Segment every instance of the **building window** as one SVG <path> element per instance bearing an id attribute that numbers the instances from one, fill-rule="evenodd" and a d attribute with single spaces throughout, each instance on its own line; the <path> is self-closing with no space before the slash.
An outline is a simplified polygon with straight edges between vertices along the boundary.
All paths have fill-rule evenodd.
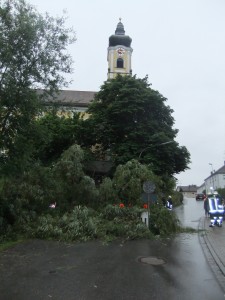
<path id="1" fill-rule="evenodd" d="M 117 61 L 117 68 L 123 68 L 124 66 L 124 62 L 122 58 L 118 58 Z"/>

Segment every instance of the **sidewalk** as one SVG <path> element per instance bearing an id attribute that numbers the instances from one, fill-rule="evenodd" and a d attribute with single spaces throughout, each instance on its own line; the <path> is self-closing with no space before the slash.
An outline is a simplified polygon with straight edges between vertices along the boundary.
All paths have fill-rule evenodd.
<path id="1" fill-rule="evenodd" d="M 218 275 L 218 269 L 220 274 L 222 275 L 218 278 L 222 285 L 223 285 L 223 289 L 225 289 L 225 224 L 224 222 L 222 227 L 209 227 L 210 223 L 210 218 L 208 217 L 203 216 L 200 220 L 199 225 L 200 232 L 199 233 L 199 238 L 203 248 L 203 250 L 208 259 L 211 266 Z M 214 269 L 217 267 L 217 270 Z M 215 265 L 216 262 L 216 267 Z"/>

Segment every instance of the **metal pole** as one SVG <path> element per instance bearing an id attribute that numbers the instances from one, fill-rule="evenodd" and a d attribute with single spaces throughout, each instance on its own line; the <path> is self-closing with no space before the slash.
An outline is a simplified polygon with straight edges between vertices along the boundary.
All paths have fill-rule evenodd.
<path id="1" fill-rule="evenodd" d="M 208 164 L 211 165 L 212 170 L 211 174 L 212 178 L 212 183 L 213 191 L 214 193 L 214 181 L 213 168 L 213 164 L 211 163 Z"/>
<path id="2" fill-rule="evenodd" d="M 148 228 L 150 228 L 150 193 L 148 193 Z"/>
<path id="3" fill-rule="evenodd" d="M 145 148 L 141 151 L 139 155 L 139 160 L 141 157 L 143 152 L 152 146 L 159 146 L 172 143 L 175 141 L 168 141 L 160 144 L 154 145 L 153 144 Z"/>

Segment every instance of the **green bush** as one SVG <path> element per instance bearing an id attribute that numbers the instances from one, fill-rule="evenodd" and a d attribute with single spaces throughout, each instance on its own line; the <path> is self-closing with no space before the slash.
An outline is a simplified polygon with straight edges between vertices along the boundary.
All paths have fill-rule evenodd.
<path id="1" fill-rule="evenodd" d="M 31 231 L 31 235 L 36 238 L 47 239 L 51 238 L 60 240 L 62 236 L 62 231 L 59 225 L 58 224 L 58 219 L 57 217 L 53 217 L 50 215 L 45 215 L 47 216 L 42 216 L 38 217 L 38 218 L 35 230 Z"/>
<path id="2" fill-rule="evenodd" d="M 104 240 L 111 240 L 117 238 L 131 239 L 144 238 L 151 238 L 154 236 L 151 232 L 141 220 L 140 215 L 142 209 L 136 207 L 132 208 L 121 208 L 117 206 L 108 205 L 102 212 L 98 213 L 92 209 L 82 206 L 77 206 L 70 212 L 66 213 L 61 216 L 57 214 L 47 214 L 38 217 L 29 223 L 24 222 L 22 226 L 22 221 L 20 221 L 20 232 L 23 232 L 27 237 L 47 239 L 52 239 L 68 241 L 84 241 L 98 238 Z"/>
<path id="3" fill-rule="evenodd" d="M 97 217 L 95 215 L 95 211 L 89 208 L 80 206 L 76 206 L 71 213 L 67 213 L 63 215 L 61 219 L 59 224 L 62 229 L 66 240 L 88 240 L 96 237 L 97 233 L 97 229 L 98 221 Z"/>
<path id="4" fill-rule="evenodd" d="M 54 239 L 68 241 L 83 241 L 95 238 L 97 235 L 97 230 L 98 220 L 95 216 L 95 212 L 93 210 L 86 207 L 76 206 L 72 212 L 63 214 L 62 216 L 58 215 L 53 215 L 55 216 L 49 214 L 40 216 L 37 218 L 35 223 L 30 223 L 29 226 L 26 223 L 24 226 L 24 230 L 28 236 L 37 238 L 48 239 Z"/>
<path id="5" fill-rule="evenodd" d="M 169 210 L 162 206 L 157 204 L 151 206 L 150 213 L 150 229 L 154 234 L 162 236 L 167 236 L 176 233 L 180 231 L 180 228 L 179 221 L 174 212 Z"/>
<path id="6" fill-rule="evenodd" d="M 99 187 L 99 204 L 106 205 L 109 203 L 114 203 L 117 199 L 118 197 L 114 187 L 113 188 L 113 183 L 111 179 L 107 177 L 106 178 L 105 177 Z"/>
<path id="7" fill-rule="evenodd" d="M 174 207 L 177 206 L 181 205 L 183 202 L 183 194 L 177 191 L 174 191 L 173 194 L 173 198 L 172 196 L 173 200 L 173 205 Z"/>
<path id="8" fill-rule="evenodd" d="M 153 235 L 146 225 L 142 222 L 140 217 L 143 210 L 137 207 L 119 207 L 119 205 L 108 205 L 103 210 L 101 214 L 101 222 L 98 233 L 100 237 L 106 237 L 108 236 L 112 238 L 119 238 L 117 237 L 128 239 L 148 238 L 152 238 Z"/>
<path id="9" fill-rule="evenodd" d="M 225 188 L 220 188 L 217 190 L 219 194 L 220 194 L 223 199 L 225 199 Z"/>
<path id="10" fill-rule="evenodd" d="M 102 211 L 102 218 L 108 220 L 114 220 L 115 218 L 119 218 L 123 220 L 135 220 L 140 218 L 141 210 L 141 209 L 135 206 L 133 207 L 122 207 L 122 208 L 118 205 L 112 205 L 108 204 Z"/>
<path id="11" fill-rule="evenodd" d="M 84 206 L 77 206 L 70 212 L 60 215 L 59 211 L 55 210 L 49 210 L 48 213 L 38 216 L 35 212 L 28 214 L 25 213 L 21 214 L 14 226 L 15 230 L 11 230 L 11 232 L 21 234 L 25 237 L 32 238 L 51 239 L 65 241 L 84 241 L 97 238 L 106 241 L 112 240 L 116 238 L 122 238 L 128 240 L 142 238 L 153 238 L 154 235 L 167 236 L 180 231 L 179 223 L 173 211 L 169 211 L 161 205 L 152 205 L 150 212 L 150 229 L 142 222 L 140 217 L 143 209 L 136 207 L 123 207 L 108 205 L 102 211 L 98 212 Z"/>

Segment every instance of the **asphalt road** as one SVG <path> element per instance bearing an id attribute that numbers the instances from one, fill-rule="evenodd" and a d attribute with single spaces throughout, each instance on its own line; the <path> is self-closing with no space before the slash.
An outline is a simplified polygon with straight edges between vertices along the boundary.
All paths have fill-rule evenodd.
<path id="1" fill-rule="evenodd" d="M 0 300 L 40 300 L 44 299 L 71 300 L 109 300 L 113 299 L 124 300 L 132 299 L 139 300 L 151 299 L 164 300 L 201 300 L 224 299 L 224 292 L 211 269 L 199 243 L 198 234 L 181 234 L 174 238 L 156 241 L 142 240 L 125 242 L 117 241 L 107 245 L 95 241 L 86 243 L 69 244 L 54 242 L 35 240 L 18 245 L 0 254 L 0 276 L 1 280 L 0 295 Z M 196 203 L 195 208 L 201 214 L 205 212 L 200 211 L 200 204 L 193 202 L 185 203 L 181 216 L 190 224 L 197 224 L 197 215 L 193 218 L 186 213 L 191 205 Z"/>

